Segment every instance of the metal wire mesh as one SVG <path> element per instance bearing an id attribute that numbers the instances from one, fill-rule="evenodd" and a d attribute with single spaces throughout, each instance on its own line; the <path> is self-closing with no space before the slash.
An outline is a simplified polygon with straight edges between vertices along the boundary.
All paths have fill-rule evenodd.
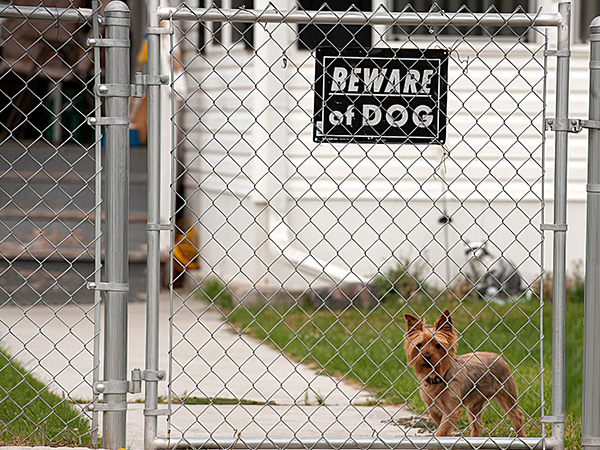
<path id="1" fill-rule="evenodd" d="M 460 9 L 469 21 L 430 25 L 441 11 L 403 11 L 416 17 L 409 27 L 354 20 L 372 14 L 354 11 L 336 12 L 337 22 L 296 24 L 294 20 L 266 20 L 269 10 L 192 10 L 184 5 L 169 12 L 189 21 L 171 20 L 172 96 L 175 243 L 172 250 L 173 262 L 169 433 L 213 441 L 219 446 L 255 439 L 279 443 L 310 437 L 343 438 L 428 436 L 446 426 L 441 435 L 453 435 L 470 436 L 544 436 L 541 418 L 544 401 L 542 348 L 543 205 L 546 38 L 541 30 L 524 24 L 520 11 L 499 16 L 493 8 L 483 15 Z M 313 125 L 317 111 L 315 68 L 318 46 L 340 54 L 350 47 L 392 49 L 447 50 L 446 143 L 426 145 L 313 141 Z M 455 347 L 452 338 L 443 339 L 445 309 L 452 319 L 457 341 L 457 369 L 440 370 L 444 363 L 429 362 L 424 375 L 422 349 L 411 359 L 412 346 L 435 347 L 430 351 L 446 355 Z M 518 409 L 499 398 L 510 390 L 523 411 L 522 423 L 514 417 Z M 427 319 L 418 338 L 405 331 Z M 465 407 L 472 413 L 468 420 L 455 417 Z M 368 120 L 357 111 L 347 120 Z M 368 84 L 355 73 L 358 89 Z M 449 388 L 431 394 L 439 382 Z M 477 410 L 489 402 L 482 417 Z M 519 395 L 510 389 L 514 378 Z M 280 13 L 286 19 L 298 11 Z M 391 16 L 384 8 L 376 15 Z M 485 16 L 497 18 L 491 26 Z"/>
<path id="2" fill-rule="evenodd" d="M 82 407 L 91 400 L 93 372 L 98 369 L 93 350 L 99 336 L 95 327 L 95 295 L 84 286 L 99 274 L 99 229 L 95 224 L 100 205 L 98 186 L 100 174 L 99 139 L 86 120 L 98 110 L 92 92 L 99 66 L 95 67 L 93 54 L 84 41 L 92 35 L 89 5 L 79 1 L 16 2 L 1 7 L 0 107 L 0 351 L 1 408 L 0 441 L 7 444 L 34 445 L 91 445 L 96 443 L 96 421 Z"/>

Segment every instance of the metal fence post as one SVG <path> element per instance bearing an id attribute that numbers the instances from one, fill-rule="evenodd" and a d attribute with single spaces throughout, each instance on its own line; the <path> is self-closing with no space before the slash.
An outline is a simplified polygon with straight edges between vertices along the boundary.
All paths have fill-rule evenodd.
<path id="1" fill-rule="evenodd" d="M 105 83 L 98 87 L 98 93 L 105 97 L 106 131 L 105 163 L 106 177 L 106 233 L 105 276 L 106 280 L 104 318 L 104 387 L 96 387 L 103 395 L 103 447 L 109 449 L 124 448 L 126 443 L 127 373 L 127 312 L 129 275 L 128 271 L 129 221 L 129 166 L 128 105 L 131 92 L 129 46 L 130 11 L 126 4 L 120 1 L 112 1 L 105 8 L 105 19 L 107 43 L 106 54 Z"/>
<path id="2" fill-rule="evenodd" d="M 159 301 L 161 277 L 160 270 L 160 171 L 160 145 L 161 141 L 160 106 L 161 85 L 155 82 L 147 85 L 148 110 L 147 161 L 147 279 L 146 334 L 146 373 L 158 373 L 159 365 Z M 160 5 L 160 0 L 148 0 L 147 5 L 148 79 L 155 80 L 160 77 L 160 48 L 161 30 L 157 10 Z M 144 449 L 150 450 L 157 435 L 158 377 L 147 378 L 145 385 Z"/>
<path id="3" fill-rule="evenodd" d="M 553 272 L 554 276 L 553 285 L 553 306 L 552 365 L 552 416 L 545 421 L 552 423 L 552 436 L 555 450 L 562 450 L 564 446 L 565 398 L 565 321 L 566 269 L 567 195 L 567 165 L 568 127 L 558 125 L 555 129 L 554 209 Z M 570 47 L 570 31 L 571 3 L 559 3 L 559 12 L 562 17 L 562 22 L 558 28 L 556 57 L 557 61 L 555 119 L 557 124 L 564 124 L 568 123 Z"/>
<path id="4" fill-rule="evenodd" d="M 598 346 L 600 339 L 600 278 L 600 129 L 597 124 L 600 119 L 600 17 L 596 17 L 590 25 L 590 64 L 589 121 L 596 121 L 596 127 L 590 127 L 588 138 L 587 223 L 586 251 L 585 294 L 584 327 L 584 351 L 582 433 L 582 445 L 584 450 L 591 450 L 600 446 L 600 353 Z"/>

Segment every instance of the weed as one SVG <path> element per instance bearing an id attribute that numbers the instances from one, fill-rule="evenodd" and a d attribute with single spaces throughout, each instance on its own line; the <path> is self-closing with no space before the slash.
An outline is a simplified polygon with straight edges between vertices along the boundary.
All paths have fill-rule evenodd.
<path id="1" fill-rule="evenodd" d="M 218 279 L 213 277 L 214 278 L 208 278 L 202 282 L 198 290 L 197 291 L 200 298 L 220 308 L 232 308 L 234 305 L 232 295 L 223 285 Z"/>
<path id="2" fill-rule="evenodd" d="M 565 292 L 566 300 L 571 302 L 582 303 L 584 302 L 584 291 L 585 283 L 583 265 L 583 261 L 579 261 L 574 264 L 574 269 L 566 276 L 565 283 Z M 545 301 L 552 301 L 553 297 L 554 280 L 552 272 L 548 272 L 544 275 L 543 280 L 538 280 L 533 284 L 532 289 L 537 296 L 542 294 Z"/>
<path id="3" fill-rule="evenodd" d="M 410 272 L 405 264 L 399 263 L 398 265 L 389 269 L 385 273 L 377 275 L 373 280 L 373 283 L 377 297 L 382 301 L 398 301 L 403 302 L 420 299 L 428 298 L 433 289 L 424 282 L 418 268 Z"/>

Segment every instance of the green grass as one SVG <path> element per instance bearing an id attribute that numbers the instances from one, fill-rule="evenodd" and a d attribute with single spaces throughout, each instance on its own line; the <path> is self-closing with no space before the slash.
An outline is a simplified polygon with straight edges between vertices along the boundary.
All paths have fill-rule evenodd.
<path id="1" fill-rule="evenodd" d="M 91 446 L 90 424 L 87 418 L 73 405 L 67 400 L 49 391 L 44 384 L 27 373 L 23 368 L 0 349 L 0 445 L 21 445 L 32 446 L 36 445 L 57 446 Z"/>
<path id="2" fill-rule="evenodd" d="M 542 311 L 538 300 L 523 300 L 515 307 L 503 306 L 485 307 L 485 302 L 469 298 L 461 302 L 444 300 L 433 304 L 427 301 L 414 301 L 406 303 L 392 299 L 384 302 L 381 307 L 370 310 L 348 309 L 342 312 L 334 312 L 324 309 L 313 311 L 310 307 L 298 305 L 288 308 L 266 305 L 247 308 L 239 306 L 231 308 L 221 306 L 227 317 L 238 329 L 270 344 L 283 351 L 296 361 L 309 364 L 325 373 L 366 386 L 377 395 L 377 402 L 384 404 L 408 403 L 415 411 L 424 411 L 424 406 L 418 394 L 418 383 L 407 364 L 402 342 L 405 327 L 404 312 L 423 315 L 431 325 L 446 307 L 451 310 L 454 323 L 461 336 L 457 352 L 491 351 L 503 354 L 513 368 L 520 395 L 520 404 L 528 421 L 526 432 L 531 436 L 541 436 L 541 384 L 539 327 L 541 316 L 544 330 L 543 350 L 545 414 L 550 414 L 551 402 L 552 304 L 547 302 Z M 582 332 L 583 302 L 568 301 L 566 311 L 566 407 L 568 418 L 566 429 L 569 448 L 580 448 L 581 423 L 582 351 Z M 510 425 L 503 421 L 501 415 L 488 407 L 483 419 L 484 425 L 495 436 L 511 436 Z M 468 424 L 465 415 L 460 425 L 466 428 Z"/>

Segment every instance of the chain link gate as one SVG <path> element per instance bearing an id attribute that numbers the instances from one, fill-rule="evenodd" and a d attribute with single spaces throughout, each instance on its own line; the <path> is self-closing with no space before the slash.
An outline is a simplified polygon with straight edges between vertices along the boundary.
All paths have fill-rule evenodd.
<path id="1" fill-rule="evenodd" d="M 149 79 L 162 75 L 160 48 L 169 42 L 171 133 L 172 167 L 171 225 L 160 224 L 160 115 L 160 83 L 149 84 L 149 178 L 147 371 L 158 373 L 158 278 L 159 232 L 172 228 L 168 410 L 158 409 L 157 376 L 146 395 L 146 448 L 167 448 L 562 448 L 564 436 L 564 309 L 566 178 L 567 105 L 570 9 L 562 3 L 557 14 L 475 13 L 463 8 L 456 14 L 437 10 L 390 12 L 381 6 L 374 12 L 281 10 L 254 3 L 254 9 L 159 8 L 155 3 L 149 7 Z M 414 120 L 413 134 L 425 125 L 426 116 L 374 111 L 390 105 L 376 102 L 362 111 L 347 99 L 361 90 L 387 94 L 401 88 L 418 95 L 414 77 L 423 90 L 440 73 L 448 87 L 444 123 L 445 137 L 432 145 L 357 143 L 356 130 L 386 119 L 385 132 L 405 120 Z M 376 65 L 330 67 L 344 106 L 339 112 L 327 105 L 319 116 L 320 91 L 314 92 L 328 67 L 314 68 L 322 46 L 335 58 L 354 46 L 362 50 L 364 63 L 371 48 L 415 51 L 422 59 L 428 50 L 446 51 L 447 75 L 439 68 L 428 74 L 416 62 L 404 63 L 404 76 Z M 543 232 L 554 232 L 552 413 L 545 415 L 549 381 L 543 374 Z M 544 224 L 547 122 L 555 128 L 554 224 Z M 546 121 L 547 58 L 557 58 L 555 119 Z M 318 117 L 344 129 L 351 142 L 342 143 L 314 126 Z M 544 27 L 557 30 L 557 49 L 549 49 Z M 169 414 L 163 436 L 158 430 L 161 414 Z M 455 339 L 458 347 L 453 365 L 442 362 L 446 354 L 454 355 Z M 466 407 L 469 420 L 457 417 Z M 552 423 L 551 439 L 544 423 Z"/>

